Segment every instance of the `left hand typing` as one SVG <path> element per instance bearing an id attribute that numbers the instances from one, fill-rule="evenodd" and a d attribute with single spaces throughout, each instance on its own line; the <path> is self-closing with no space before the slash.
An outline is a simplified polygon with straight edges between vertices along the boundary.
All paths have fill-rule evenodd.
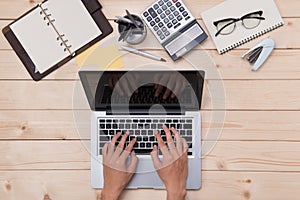
<path id="1" fill-rule="evenodd" d="M 103 162 L 104 186 L 102 193 L 102 200 L 114 200 L 118 199 L 121 193 L 131 179 L 136 169 L 138 159 L 134 151 L 132 151 L 134 145 L 137 139 L 133 139 L 125 149 L 124 148 L 126 140 L 128 136 L 128 133 L 124 134 L 121 139 L 121 140 L 115 149 L 115 144 L 118 138 L 121 137 L 121 132 L 115 135 L 110 143 L 105 144 L 102 151 L 103 158 Z M 126 166 L 126 162 L 129 156 L 131 156 L 131 162 Z"/>

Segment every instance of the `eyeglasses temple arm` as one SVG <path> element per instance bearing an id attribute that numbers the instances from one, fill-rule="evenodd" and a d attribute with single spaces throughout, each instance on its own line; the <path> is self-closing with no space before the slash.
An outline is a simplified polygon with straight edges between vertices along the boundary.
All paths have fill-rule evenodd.
<path id="1" fill-rule="evenodd" d="M 232 21 L 234 22 L 229 23 L 221 28 L 215 35 L 216 38 L 221 32 L 223 30 L 230 25 L 234 23 L 236 23 L 236 21 Z"/>

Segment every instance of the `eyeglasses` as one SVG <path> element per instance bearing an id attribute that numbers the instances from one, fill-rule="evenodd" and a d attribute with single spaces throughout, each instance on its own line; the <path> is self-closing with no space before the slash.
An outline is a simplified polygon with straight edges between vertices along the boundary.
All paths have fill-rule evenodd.
<path id="1" fill-rule="evenodd" d="M 224 19 L 217 21 L 213 22 L 217 29 L 217 33 L 215 34 L 215 38 L 216 37 L 221 34 L 222 35 L 228 35 L 232 33 L 235 29 L 236 28 L 236 24 L 238 21 L 242 21 L 242 25 L 247 29 L 253 29 L 257 27 L 261 22 L 261 20 L 266 20 L 264 19 L 266 18 L 262 17 L 263 11 L 257 11 L 255 12 L 254 12 L 247 14 L 240 18 L 230 18 Z"/>

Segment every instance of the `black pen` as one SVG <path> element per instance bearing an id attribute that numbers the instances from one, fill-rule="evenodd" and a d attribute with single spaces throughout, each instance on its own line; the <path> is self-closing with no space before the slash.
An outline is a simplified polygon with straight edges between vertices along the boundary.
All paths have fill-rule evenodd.
<path id="1" fill-rule="evenodd" d="M 124 17 L 118 16 L 115 17 L 118 19 L 114 20 L 116 23 L 122 22 L 120 23 L 126 23 L 134 25 L 134 24 L 131 20 Z M 134 21 L 139 27 L 143 25 L 142 23 L 138 21 Z"/>
<path id="2" fill-rule="evenodd" d="M 129 24 L 133 24 L 134 26 L 134 22 L 131 20 L 124 17 L 118 16 L 115 17 L 118 18 L 114 21 L 118 23 L 119 22 L 128 23 Z"/>
<path id="3" fill-rule="evenodd" d="M 125 26 L 123 26 L 122 30 L 120 32 L 120 37 L 118 38 L 118 42 L 119 41 L 123 40 L 124 42 L 124 38 L 126 34 L 129 29 L 129 27 Z"/>
<path id="4" fill-rule="evenodd" d="M 129 18 L 134 24 L 138 30 L 142 30 L 141 29 L 138 25 L 136 21 L 127 9 L 126 11 L 127 15 Z"/>
<path id="5" fill-rule="evenodd" d="M 134 25 L 123 21 L 114 20 L 114 22 L 120 24 L 118 25 L 129 26 Z"/>

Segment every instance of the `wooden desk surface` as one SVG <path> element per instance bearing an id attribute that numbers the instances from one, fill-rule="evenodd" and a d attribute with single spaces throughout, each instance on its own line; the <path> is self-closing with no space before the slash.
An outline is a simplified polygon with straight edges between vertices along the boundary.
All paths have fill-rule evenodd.
<path id="1" fill-rule="evenodd" d="M 226 115 L 224 127 L 218 142 L 212 152 L 203 159 L 203 186 L 201 190 L 188 192 L 188 199 L 229 200 L 246 199 L 300 199 L 300 94 L 299 90 L 300 80 L 300 36 L 300 2 L 296 0 L 275 0 L 284 19 L 285 26 L 266 35 L 275 39 L 277 43 L 276 49 L 266 64 L 256 73 L 251 72 L 249 66 L 241 66 L 240 55 L 248 48 L 254 45 L 259 39 L 221 56 L 217 53 L 210 38 L 203 45 L 215 61 L 221 77 L 218 81 L 207 76 L 207 84 L 215 84 L 219 81 L 223 81 L 226 93 Z M 77 133 L 73 118 L 72 101 L 74 82 L 78 81 L 76 61 L 72 61 L 39 83 L 33 82 L 1 33 L 0 36 L 0 200 L 15 199 L 33 200 L 38 199 L 53 200 L 64 199 L 99 199 L 101 191 L 90 189 L 90 156 L 83 146 Z M 111 22 L 115 15 L 121 15 L 127 7 L 132 13 L 139 13 L 153 0 L 101 0 L 103 10 Z M 27 0 L 0 0 L 0 24 L 1 28 L 35 5 Z M 151 190 L 134 190 L 124 192 L 122 199 L 138 200 L 143 199 L 164 199 L 166 192 Z M 201 12 L 221 2 L 223 0 L 185 0 L 186 3 L 202 25 Z M 204 133 L 209 127 L 214 128 L 218 124 L 209 124 L 210 116 L 214 109 L 205 103 L 202 110 Z M 150 51 L 168 57 L 165 52 L 150 35 L 146 42 Z M 147 59 L 131 55 L 132 62 L 147 62 Z M 169 61 L 170 66 L 174 62 Z M 198 47 L 195 51 L 200 51 Z"/>

